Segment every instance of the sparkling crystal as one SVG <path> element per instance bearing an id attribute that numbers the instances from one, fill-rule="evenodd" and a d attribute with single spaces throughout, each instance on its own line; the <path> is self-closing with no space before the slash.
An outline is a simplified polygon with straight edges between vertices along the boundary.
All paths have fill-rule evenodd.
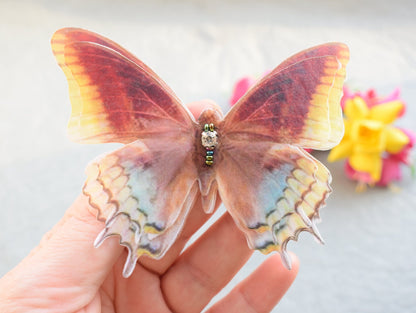
<path id="1" fill-rule="evenodd" d="M 218 143 L 217 131 L 203 131 L 201 137 L 201 141 L 203 146 L 207 148 L 211 148 L 215 147 Z"/>

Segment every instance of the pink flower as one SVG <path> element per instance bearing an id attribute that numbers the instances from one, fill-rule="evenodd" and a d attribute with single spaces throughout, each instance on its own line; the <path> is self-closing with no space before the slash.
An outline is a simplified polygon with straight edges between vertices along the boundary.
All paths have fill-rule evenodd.
<path id="1" fill-rule="evenodd" d="M 381 175 L 380 180 L 375 184 L 378 186 L 385 187 L 392 183 L 394 181 L 400 181 L 402 177 L 401 169 L 400 167 L 400 163 L 395 160 L 390 156 L 383 158 L 383 163 Z"/>
<path id="2" fill-rule="evenodd" d="M 242 78 L 236 82 L 230 101 L 230 105 L 233 106 L 249 89 L 255 82 L 255 80 L 250 77 L 247 76 Z"/>
<path id="3" fill-rule="evenodd" d="M 416 134 L 409 130 L 401 129 L 406 135 L 409 139 L 409 143 L 405 146 L 404 146 L 402 150 L 395 154 L 387 153 L 382 159 L 382 169 L 380 179 L 376 182 L 376 186 L 385 187 L 389 185 L 394 181 L 400 181 L 402 178 L 402 174 L 401 165 L 404 164 L 409 166 L 411 165 L 410 156 L 411 149 L 413 148 L 416 141 Z M 344 170 L 346 175 L 349 179 L 357 181 L 362 184 L 373 185 L 374 183 L 369 173 L 356 171 L 357 170 L 353 169 L 347 160 L 345 164 Z"/>
<path id="4" fill-rule="evenodd" d="M 403 102 L 400 98 L 400 88 L 396 88 L 389 96 L 383 97 L 378 96 L 374 88 L 369 89 L 365 92 L 352 92 L 348 87 L 344 86 L 343 91 L 343 96 L 341 100 L 341 105 L 342 109 L 344 109 L 346 101 L 353 98 L 357 97 L 361 97 L 366 103 L 368 108 L 372 109 L 371 108 L 377 105 L 394 101 L 398 101 Z M 404 114 L 405 110 L 401 111 L 399 117 Z M 405 104 L 404 107 L 405 109 Z"/>
<path id="5" fill-rule="evenodd" d="M 231 99 L 229 101 L 231 106 L 233 106 L 257 81 L 257 80 L 252 78 L 248 76 L 245 76 L 237 81 L 234 87 L 234 88 Z M 259 79 L 263 78 L 271 72 L 268 70 L 263 73 Z"/>
<path id="6" fill-rule="evenodd" d="M 342 110 L 344 110 L 346 101 L 349 99 L 353 99 L 355 97 L 355 93 L 351 92 L 351 90 L 347 87 L 344 84 L 343 89 L 343 95 L 341 99 L 340 103 Z"/>
<path id="7" fill-rule="evenodd" d="M 385 97 L 379 97 L 374 89 L 370 89 L 364 92 L 353 92 L 344 86 L 344 94 L 341 100 L 341 105 L 345 116 L 346 130 L 346 135 L 341 143 L 353 140 L 351 147 L 357 147 L 357 137 L 354 132 L 354 128 L 351 123 L 358 118 L 360 123 L 364 125 L 366 121 L 379 121 L 383 123 L 383 134 L 385 135 L 380 137 L 382 143 L 386 144 L 374 155 L 378 157 L 372 159 L 379 162 L 370 162 L 370 154 L 360 155 L 361 159 L 354 155 L 343 155 L 348 158 L 345 167 L 345 173 L 349 178 L 358 182 L 357 191 L 363 191 L 367 185 L 389 186 L 393 181 L 398 181 L 402 179 L 401 164 L 410 165 L 410 152 L 414 145 L 416 140 L 416 136 L 413 132 L 392 126 L 395 119 L 403 115 L 405 111 L 405 104 L 400 98 L 400 89 L 396 88 L 391 94 Z M 341 144 L 331 151 L 330 156 L 336 159 L 337 153 L 346 151 L 342 149 Z M 376 133 L 367 134 L 369 139 L 376 140 Z M 360 148 L 360 154 L 362 149 L 369 147 L 365 146 Z M 364 118 L 365 121 L 360 121 Z"/>
<path id="8" fill-rule="evenodd" d="M 400 181 L 402 177 L 400 165 L 403 164 L 410 166 L 411 162 L 409 157 L 411 149 L 413 148 L 416 138 L 416 134 L 409 130 L 401 129 L 409 138 L 409 142 L 401 151 L 396 154 L 389 154 L 383 158 L 383 164 L 381 176 L 380 180 L 377 183 L 378 186 L 388 186 L 391 182 L 396 181 Z"/>
<path id="9" fill-rule="evenodd" d="M 345 173 L 348 178 L 352 180 L 371 185 L 373 183 L 373 179 L 372 179 L 370 174 L 366 172 L 361 172 L 357 171 L 351 167 L 350 162 L 349 164 L 348 159 L 345 163 L 344 168 Z"/>
<path id="10" fill-rule="evenodd" d="M 409 143 L 398 153 L 396 154 L 392 154 L 391 157 L 393 157 L 400 162 L 403 163 L 407 165 L 411 165 L 410 156 L 411 149 L 413 148 L 416 140 L 416 134 L 413 132 L 409 130 L 405 129 L 401 129 L 409 139 Z"/>

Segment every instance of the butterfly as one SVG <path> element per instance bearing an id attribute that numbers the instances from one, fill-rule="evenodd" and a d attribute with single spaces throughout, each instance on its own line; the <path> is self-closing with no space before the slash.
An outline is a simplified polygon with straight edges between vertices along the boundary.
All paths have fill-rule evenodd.
<path id="1" fill-rule="evenodd" d="M 129 249 L 122 275 L 129 278 L 139 257 L 145 255 L 155 259 L 161 259 L 176 240 L 195 201 L 200 197 L 204 212 L 212 213 L 218 196 L 239 228 L 245 235 L 250 248 L 266 253 L 277 251 L 286 267 L 291 268 L 290 259 L 286 249 L 289 240 L 297 240 L 300 231 L 309 231 L 322 242 L 316 226 L 320 210 L 330 192 L 331 175 L 327 168 L 302 148 L 326 150 L 338 144 L 344 134 L 340 102 L 349 54 L 348 46 L 340 43 L 328 43 L 305 50 L 287 59 L 252 87 L 224 116 L 220 109 L 208 108 L 196 120 L 173 92 L 148 66 L 114 42 L 93 32 L 75 28 L 64 28 L 54 33 L 51 43 L 53 52 L 68 81 L 72 112 L 68 126 L 68 133 L 71 140 L 82 143 L 124 143 L 123 147 L 91 162 L 86 169 L 87 179 L 82 192 L 88 196 L 90 205 L 98 211 L 98 218 L 105 220 L 105 226 L 94 243 L 97 247 L 109 236 L 120 235 L 120 244 Z"/>

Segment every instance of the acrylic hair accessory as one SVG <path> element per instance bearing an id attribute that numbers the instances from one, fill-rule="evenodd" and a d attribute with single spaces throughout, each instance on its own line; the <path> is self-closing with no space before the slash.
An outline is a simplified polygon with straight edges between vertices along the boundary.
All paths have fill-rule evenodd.
<path id="1" fill-rule="evenodd" d="M 124 277 L 130 276 L 141 254 L 159 260 L 174 243 L 194 202 L 200 193 L 204 212 L 211 213 L 219 196 L 240 230 L 245 233 L 249 247 L 265 253 L 279 251 L 286 267 L 290 268 L 290 259 L 285 247 L 290 239 L 297 240 L 300 231 L 309 231 L 321 240 L 315 223 L 319 218 L 319 212 L 331 190 L 329 185 L 331 178 L 329 171 L 302 148 L 326 150 L 338 144 L 344 134 L 340 103 L 349 51 L 343 43 L 329 43 L 308 49 L 289 58 L 268 74 L 246 93 L 224 117 L 219 109 L 205 109 L 197 121 L 166 84 L 145 64 L 115 43 L 97 34 L 82 29 L 66 28 L 56 32 L 52 39 L 52 49 L 68 80 L 72 111 L 68 127 L 69 135 L 73 141 L 84 143 L 121 142 L 125 146 L 94 161 L 87 168 L 87 178 L 83 191 L 89 198 L 90 203 L 98 212 L 98 217 L 105 220 L 105 228 L 97 237 L 95 245 L 99 246 L 106 237 L 114 235 L 120 236 L 120 244 L 126 246 L 129 252 L 123 272 Z"/>

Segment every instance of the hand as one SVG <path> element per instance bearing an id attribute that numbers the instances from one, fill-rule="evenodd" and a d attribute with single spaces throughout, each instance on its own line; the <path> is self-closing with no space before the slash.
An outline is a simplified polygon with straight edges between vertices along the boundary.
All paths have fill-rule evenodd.
<path id="1" fill-rule="evenodd" d="M 161 260 L 155 260 L 145 257 L 140 258 L 132 275 L 129 279 L 122 278 L 122 270 L 127 254 L 126 249 L 119 245 L 117 236 L 109 238 L 97 249 L 93 247 L 94 239 L 103 228 L 103 223 L 96 220 L 94 209 L 89 206 L 87 198 L 81 195 L 68 210 L 63 218 L 51 231 L 46 234 L 39 245 L 18 265 L 0 280 L 0 312 L 116 312 L 120 313 L 145 312 L 157 313 L 172 312 L 201 312 L 215 295 L 226 285 L 249 258 L 252 252 L 248 247 L 243 233 L 238 229 L 230 216 L 226 213 L 196 241 L 184 251 L 182 251 L 189 238 L 200 228 L 209 217 L 203 211 L 198 198 L 183 229 L 176 242 Z M 298 259 L 292 254 L 292 271 L 285 270 L 277 253 L 270 257 L 255 271 L 238 285 L 227 295 L 209 308 L 207 312 L 269 312 L 283 296 L 295 278 L 298 270 Z M 203 107 L 210 104 L 205 101 L 191 104 L 190 108 L 193 114 L 198 116 Z"/>

